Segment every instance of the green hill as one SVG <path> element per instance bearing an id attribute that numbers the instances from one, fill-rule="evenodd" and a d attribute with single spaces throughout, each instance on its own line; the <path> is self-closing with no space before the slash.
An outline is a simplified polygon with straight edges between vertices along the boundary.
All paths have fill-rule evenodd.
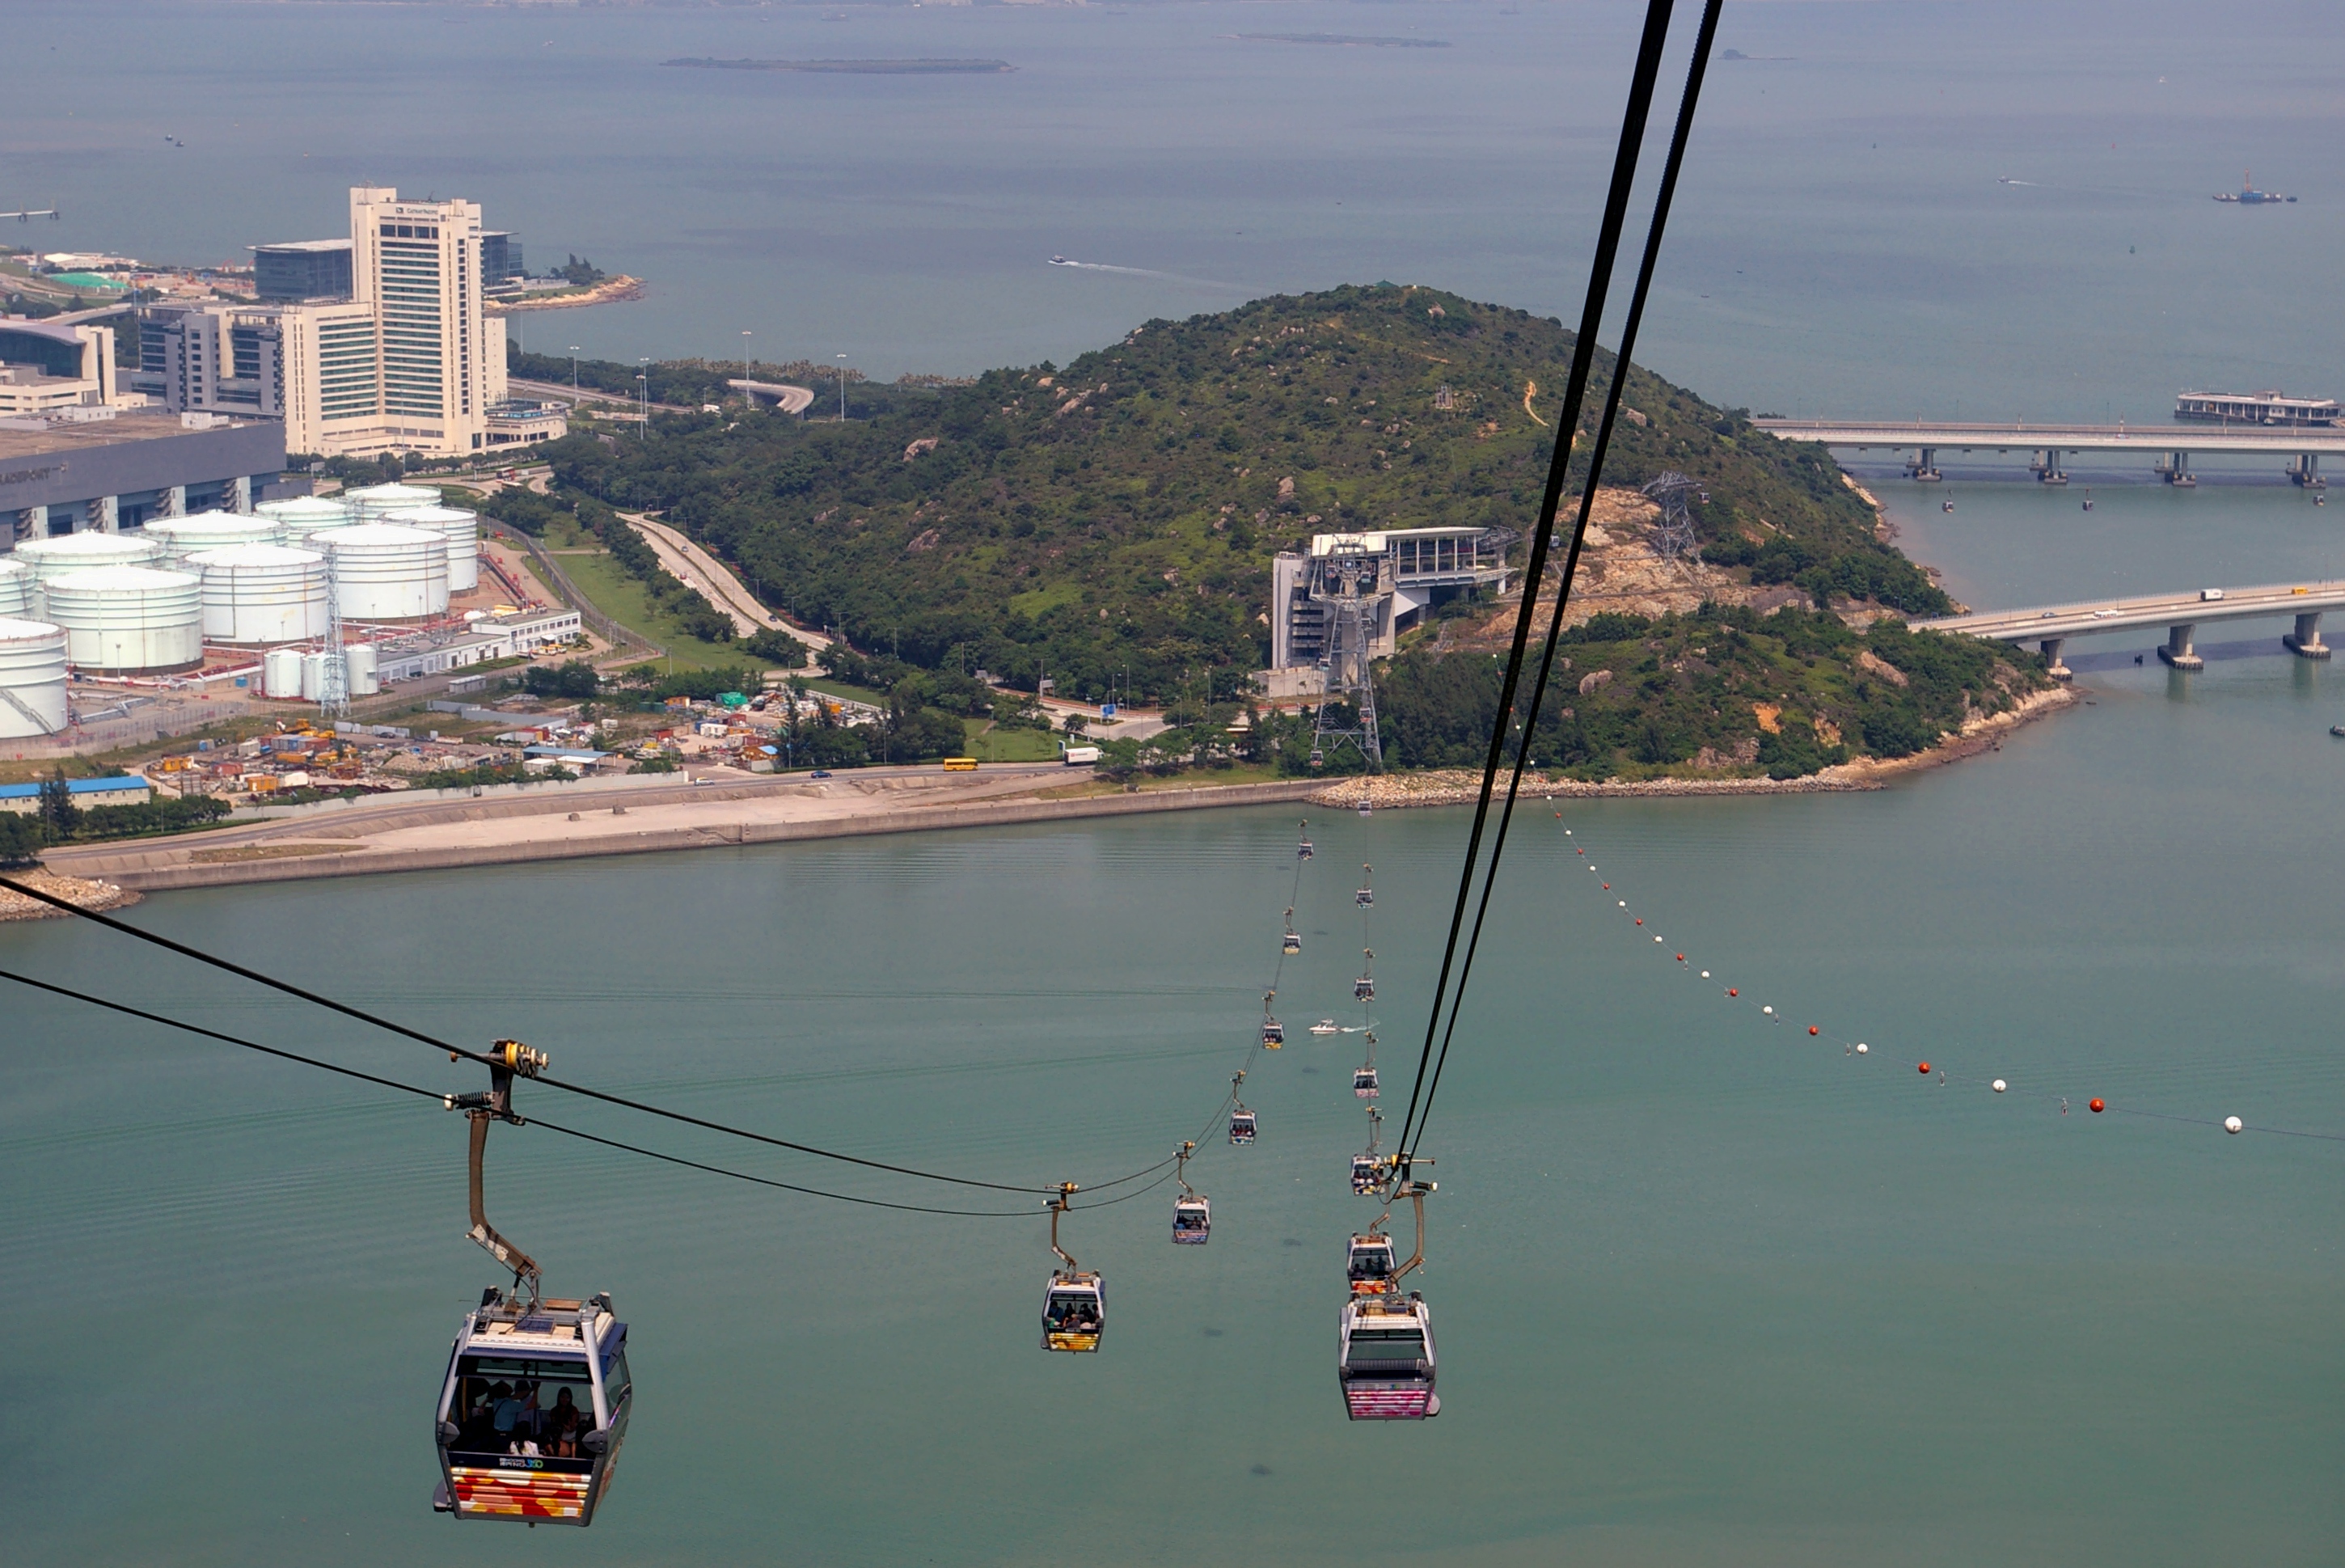
<path id="1" fill-rule="evenodd" d="M 573 438 L 547 450 L 564 491 L 624 509 L 655 509 L 737 565 L 777 605 L 807 624 L 841 626 L 856 645 L 930 670 L 979 668 L 1029 689 L 1045 669 L 1066 695 L 1103 696 L 1112 677 L 1140 698 L 1176 695 L 1202 669 L 1230 678 L 1267 660 L 1269 557 L 1320 531 L 1464 524 L 1527 530 L 1534 520 L 1573 339 L 1558 322 L 1428 289 L 1382 284 L 1259 300 L 1226 314 L 1151 323 L 1070 365 L 999 370 L 960 384 L 858 385 L 855 418 L 844 424 L 739 412 L 661 419 L 648 441 Z M 1606 484 L 1634 486 L 1670 468 L 1699 480 L 1708 496 L 1694 511 L 1707 557 L 1739 582 L 1792 584 L 1818 606 L 1859 600 L 1899 613 L 1944 612 L 1949 602 L 1920 570 L 1876 535 L 1875 517 L 1821 447 L 1787 444 L 1641 369 L 1631 369 Z M 1781 688 L 1821 657 L 1837 667 L 1856 658 L 1855 634 L 1801 633 L 1791 654 L 1745 610 L 1771 647 L 1772 697 L 1822 718 L 1835 700 L 1853 722 L 1859 680 L 1808 701 Z M 1665 745 L 1642 733 L 1585 738 L 1586 767 L 1642 752 L 1659 768 L 1711 745 L 1723 755 L 1751 724 L 1747 711 L 1713 735 L 1698 724 Z M 1926 726 L 2001 700 L 1982 665 L 1956 684 L 1968 697 L 1915 719 Z M 1593 707 L 1629 700 L 1628 682 Z M 1599 392 L 1613 362 L 1599 354 Z"/>

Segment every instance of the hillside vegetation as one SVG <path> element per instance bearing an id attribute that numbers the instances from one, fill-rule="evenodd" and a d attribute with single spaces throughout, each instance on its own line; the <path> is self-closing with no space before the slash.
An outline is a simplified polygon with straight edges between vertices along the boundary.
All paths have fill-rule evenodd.
<path id="1" fill-rule="evenodd" d="M 1550 321 L 1421 288 L 1374 286 L 1265 300 L 1223 315 L 1151 324 L 1068 366 L 1010 370 L 892 400 L 878 416 L 841 424 L 736 413 L 664 419 L 648 443 L 572 441 L 550 451 L 561 483 L 622 509 L 655 509 L 738 564 L 805 623 L 842 626 L 855 642 L 921 666 L 977 665 L 1024 686 L 1046 665 L 1064 692 L 1101 692 L 1119 669 L 1142 697 L 1177 690 L 1191 668 L 1254 669 L 1267 658 L 1268 557 L 1326 529 L 1462 524 L 1528 528 L 1536 512 L 1573 336 Z M 1713 561 L 1918 613 L 1945 607 L 1927 577 L 1874 536 L 1873 517 L 1821 448 L 1786 445 L 1682 390 L 1637 370 L 1626 395 L 1646 423 L 1623 422 L 1607 479 L 1632 485 L 1672 467 L 1703 482 L 1711 497 L 1698 518 Z"/>
<path id="2" fill-rule="evenodd" d="M 1030 690 L 1045 672 L 1065 696 L 1173 698 L 1213 671 L 1220 687 L 1267 661 L 1269 558 L 1320 532 L 1454 524 L 1527 530 L 1534 522 L 1574 340 L 1557 321 L 1424 288 L 1383 284 L 1263 300 L 1222 315 L 1151 323 L 1070 365 L 998 370 L 967 382 L 856 383 L 848 423 L 742 410 L 659 419 L 648 440 L 573 437 L 546 450 L 561 488 L 584 521 L 606 507 L 657 511 L 739 567 L 776 607 L 917 670 L 988 672 Z M 1898 755 L 2041 680 L 1996 649 L 1910 635 L 1895 623 L 1860 634 L 1832 611 L 1944 612 L 1951 605 L 1927 576 L 1879 535 L 1874 514 L 1821 447 L 1785 443 L 1643 370 L 1632 368 L 1605 483 L 1632 487 L 1672 468 L 1700 483 L 1695 518 L 1706 557 L 1729 585 L 1782 584 L 1799 603 L 1768 616 L 1738 604 L 1652 620 L 1613 615 L 1575 630 L 1573 685 L 1560 685 L 1539 732 L 1558 760 L 1589 770 L 1808 771 L 1851 752 Z M 1459 760 L 1461 738 L 1487 732 L 1497 697 L 1487 652 L 1442 657 L 1417 650 L 1388 667 L 1385 718 L 1395 761 L 1426 765 Z M 1591 410 L 1614 361 L 1601 353 Z"/>

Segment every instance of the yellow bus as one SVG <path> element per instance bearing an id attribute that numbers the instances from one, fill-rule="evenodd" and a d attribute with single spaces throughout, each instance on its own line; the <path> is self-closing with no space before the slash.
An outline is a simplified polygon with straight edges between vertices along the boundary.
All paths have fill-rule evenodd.
<path id="1" fill-rule="evenodd" d="M 944 771 L 973 771 L 979 769 L 979 760 L 969 757 L 949 757 L 943 759 L 942 766 Z"/>

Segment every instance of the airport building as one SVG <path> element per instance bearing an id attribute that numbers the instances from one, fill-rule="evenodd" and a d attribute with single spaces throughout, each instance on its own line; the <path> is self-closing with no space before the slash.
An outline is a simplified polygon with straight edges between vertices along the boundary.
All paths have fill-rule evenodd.
<path id="1" fill-rule="evenodd" d="M 38 320 L 0 317 L 0 418 L 44 418 L 117 405 L 124 398 L 117 384 L 114 328 L 91 323 L 86 313 Z"/>
<path id="2" fill-rule="evenodd" d="M 20 542 L 89 531 L 111 534 L 141 527 L 149 519 L 213 511 L 247 513 L 285 466 L 284 427 L 274 420 L 230 420 L 208 414 L 180 415 L 156 411 L 91 408 L 80 412 L 111 416 L 0 419 L 0 553 Z"/>

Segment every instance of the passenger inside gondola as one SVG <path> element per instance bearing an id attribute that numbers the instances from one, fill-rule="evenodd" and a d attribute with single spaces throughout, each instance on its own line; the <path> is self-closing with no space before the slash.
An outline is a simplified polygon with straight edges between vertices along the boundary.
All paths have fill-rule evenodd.
<path id="1" fill-rule="evenodd" d="M 1053 1293 L 1050 1300 L 1049 1318 L 1051 1329 L 1061 1332 L 1090 1332 L 1099 1328 L 1100 1317 L 1097 1303 L 1088 1293 Z"/>

